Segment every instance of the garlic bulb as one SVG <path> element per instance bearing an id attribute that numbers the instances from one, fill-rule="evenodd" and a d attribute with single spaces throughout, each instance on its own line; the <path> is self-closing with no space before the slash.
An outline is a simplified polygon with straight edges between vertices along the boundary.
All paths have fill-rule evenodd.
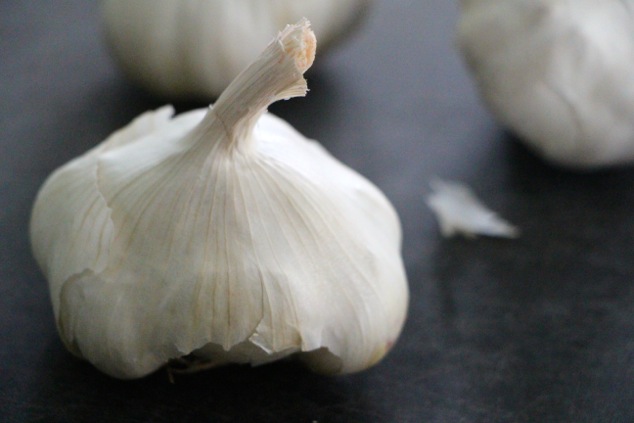
<path id="1" fill-rule="evenodd" d="M 190 97 L 205 98 L 216 98 L 240 71 L 250 63 L 284 24 L 308 17 L 320 42 L 320 51 L 339 40 L 350 31 L 365 13 L 370 0 L 112 0 L 104 0 L 102 14 L 106 40 L 116 60 L 131 79 L 149 91 L 168 98 Z"/>
<path id="2" fill-rule="evenodd" d="M 634 0 L 576 0 L 528 0 L 462 0 L 462 13 L 458 27 L 458 40 L 460 48 L 486 103 L 494 115 L 541 155 L 555 163 L 572 167 L 587 168 L 618 164 L 634 161 L 634 7 Z"/>
<path id="3" fill-rule="evenodd" d="M 389 350 L 399 334 L 406 315 L 408 289 L 400 252 L 400 223 L 393 207 L 375 186 L 328 154 L 320 145 L 303 137 L 284 121 L 265 112 L 269 103 L 307 93 L 303 73 L 314 61 L 315 38 L 306 20 L 281 32 L 252 65 L 240 74 L 210 110 L 197 110 L 173 117 L 170 106 L 146 113 L 90 151 L 53 172 L 38 194 L 31 219 L 31 238 L 35 256 L 49 282 L 58 331 L 67 347 L 106 373 L 119 378 L 136 378 L 150 373 L 173 358 L 191 355 L 215 363 L 264 363 L 297 353 L 315 370 L 326 373 L 355 372 L 374 364 Z"/>

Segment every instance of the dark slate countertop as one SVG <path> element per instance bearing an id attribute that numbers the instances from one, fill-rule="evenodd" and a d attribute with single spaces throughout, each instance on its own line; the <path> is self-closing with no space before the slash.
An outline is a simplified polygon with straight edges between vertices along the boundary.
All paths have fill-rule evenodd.
<path id="1" fill-rule="evenodd" d="M 36 191 L 51 171 L 94 145 L 141 113 L 164 104 L 132 86 L 114 66 L 102 41 L 95 2 L 7 1 L 0 2 L 0 327 L 0 422 L 399 422 L 634 422 L 634 215 L 634 167 L 581 174 L 553 168 L 532 155 L 498 125 L 481 104 L 453 44 L 453 29 L 458 15 L 456 2 L 376 1 L 367 21 L 348 41 L 318 60 L 307 76 L 311 90 L 308 97 L 274 105 L 271 110 L 329 149 L 333 154 L 377 184 L 393 202 L 401 217 L 404 237 L 403 250 L 411 291 L 409 318 L 396 348 L 378 366 L 358 374 L 331 378 L 313 374 L 295 363 L 281 363 L 255 368 L 227 367 L 169 381 L 164 370 L 138 381 L 119 381 L 104 375 L 66 352 L 56 332 L 46 282 L 33 261 L 28 240 L 28 219 Z M 471 186 L 485 203 L 522 229 L 519 240 L 442 238 L 425 200 L 433 177 L 459 180 Z M 175 104 L 180 112 L 201 104 Z"/>

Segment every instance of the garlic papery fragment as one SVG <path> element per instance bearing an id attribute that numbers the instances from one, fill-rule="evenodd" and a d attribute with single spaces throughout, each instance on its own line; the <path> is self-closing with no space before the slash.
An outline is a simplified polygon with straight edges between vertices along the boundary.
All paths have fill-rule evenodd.
<path id="1" fill-rule="evenodd" d="M 579 168 L 590 168 L 634 162 L 634 29 L 634 0 L 532 0 L 463 0 L 457 38 L 460 49 L 484 100 L 494 115 L 539 154 L 557 164 Z"/>
<path id="2" fill-rule="evenodd" d="M 401 232 L 397 214 L 384 195 L 371 183 L 332 157 L 316 142 L 306 139 L 288 124 L 265 111 L 271 102 L 307 93 L 302 73 L 312 64 L 316 41 L 307 21 L 286 28 L 228 88 L 211 109 L 197 110 L 173 117 L 169 107 L 144 114 L 93 149 L 54 172 L 45 183 L 37 197 L 31 221 L 31 235 L 34 254 L 48 280 L 59 332 L 68 349 L 108 374 L 121 378 L 143 377 L 172 359 L 190 354 L 213 363 L 264 363 L 297 353 L 315 370 L 325 373 L 357 372 L 377 362 L 396 341 L 406 316 L 408 289 L 400 252 Z"/>
<path id="3" fill-rule="evenodd" d="M 442 235 L 448 238 L 459 234 L 469 238 L 473 238 L 479 235 L 494 237 L 515 238 L 519 236 L 519 229 L 501 218 L 482 203 L 468 186 L 457 182 L 440 180 L 436 179 L 431 184 L 433 191 L 426 201 L 428 205 L 436 215 Z"/>
<path id="4" fill-rule="evenodd" d="M 303 17 L 308 18 L 320 42 L 320 53 L 343 38 L 355 28 L 368 9 L 371 0 L 131 0 L 104 0 L 102 4 L 103 25 L 106 41 L 116 61 L 130 78 L 150 92 L 168 98 L 192 97 L 205 99 L 216 98 L 242 69 L 254 60 L 279 29 L 289 22 L 295 22 Z"/>

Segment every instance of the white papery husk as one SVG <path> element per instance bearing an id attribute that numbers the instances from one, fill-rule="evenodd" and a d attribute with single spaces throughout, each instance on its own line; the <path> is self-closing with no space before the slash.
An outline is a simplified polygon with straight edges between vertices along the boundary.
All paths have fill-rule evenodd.
<path id="1" fill-rule="evenodd" d="M 483 203 L 479 199 L 470 187 L 459 182 L 434 179 L 431 184 L 433 191 L 428 197 L 426 202 L 436 216 L 443 237 L 451 237 L 457 235 L 463 235 L 468 238 L 474 238 L 480 235 L 491 237 L 514 238 L 519 237 L 519 229 L 500 217 Z"/>
<path id="2" fill-rule="evenodd" d="M 486 104 L 499 121 L 512 130 L 536 152 L 556 164 L 579 168 L 589 168 L 626 163 L 634 161 L 634 3 L 630 0 L 573 0 L 512 0 L 506 1 L 484 0 L 463 0 L 458 32 L 458 44 Z"/>
<path id="3" fill-rule="evenodd" d="M 320 42 L 320 53 L 342 39 L 355 28 L 368 9 L 371 0 L 116 0 L 104 0 L 102 5 L 103 25 L 106 41 L 117 62 L 131 79 L 149 91 L 167 98 L 191 97 L 208 99 L 215 98 L 224 90 L 237 74 L 256 58 L 262 50 L 281 28 L 289 22 L 295 22 L 304 17 L 309 19 Z"/>
<path id="4" fill-rule="evenodd" d="M 211 110 L 196 110 L 174 117 L 170 106 L 144 114 L 92 150 L 55 171 L 38 194 L 31 221 L 31 236 L 34 254 L 48 280 L 60 335 L 70 350 L 112 376 L 131 379 L 151 373 L 171 359 L 192 354 L 220 365 L 227 362 L 259 364 L 300 352 L 315 370 L 326 373 L 357 372 L 377 362 L 397 339 L 405 318 L 408 298 L 406 279 L 400 254 L 401 231 L 397 215 L 385 196 L 371 183 L 336 160 L 317 143 L 306 139 L 287 123 L 264 111 L 275 100 L 304 94 L 307 88 L 301 74 L 312 64 L 315 41 L 305 21 L 282 32 L 255 63 L 239 76 Z"/>

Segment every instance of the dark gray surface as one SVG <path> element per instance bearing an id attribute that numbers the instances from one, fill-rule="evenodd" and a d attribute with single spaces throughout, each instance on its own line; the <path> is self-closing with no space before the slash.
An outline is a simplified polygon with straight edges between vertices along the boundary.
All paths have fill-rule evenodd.
<path id="1" fill-rule="evenodd" d="M 347 43 L 319 61 L 309 73 L 310 96 L 273 106 L 272 110 L 379 185 L 393 201 L 403 221 L 404 253 L 411 289 L 410 315 L 403 334 L 392 353 L 378 366 L 360 374 L 334 378 L 319 377 L 289 362 L 257 368 L 229 367 L 179 379 L 171 385 L 163 371 L 139 381 L 122 382 L 103 375 L 65 351 L 55 331 L 46 285 L 31 256 L 27 235 L 28 218 L 36 190 L 53 169 L 86 150 L 143 111 L 163 104 L 130 86 L 111 62 L 100 39 L 96 7 L 91 1 L 0 1 L 0 412 L 0 421 L 9 422 L 423 422 L 634 422 L 634 294 L 632 276 L 634 272 L 634 172 L 631 168 L 582 175 L 554 169 L 542 163 L 506 135 L 482 108 L 451 42 L 458 7 L 448 1 L 378 1 L 364 27 Z M 433 175 L 464 181 L 477 191 L 486 203 L 523 229 L 520 240 L 443 240 L 424 201 Z M 195 105 L 178 104 L 181 111 Z"/>

